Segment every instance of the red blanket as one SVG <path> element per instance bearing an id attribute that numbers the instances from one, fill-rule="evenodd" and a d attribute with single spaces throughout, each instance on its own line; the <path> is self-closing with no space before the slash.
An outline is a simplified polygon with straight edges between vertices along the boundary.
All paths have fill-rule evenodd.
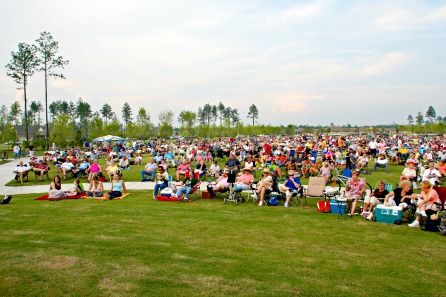
<path id="1" fill-rule="evenodd" d="M 77 195 L 71 196 L 67 196 L 63 198 L 61 198 L 61 200 L 64 199 L 79 199 L 84 198 L 85 194 L 85 192 L 81 192 L 83 193 Z M 33 199 L 36 200 L 48 200 L 48 196 L 50 195 L 47 194 L 45 195 L 44 195 L 40 197 Z"/>
<path id="2" fill-rule="evenodd" d="M 178 197 L 174 197 L 170 198 L 172 197 L 162 196 L 155 196 L 155 199 L 159 201 L 177 202 L 182 201 L 183 201 L 183 200 L 182 196 Z"/>

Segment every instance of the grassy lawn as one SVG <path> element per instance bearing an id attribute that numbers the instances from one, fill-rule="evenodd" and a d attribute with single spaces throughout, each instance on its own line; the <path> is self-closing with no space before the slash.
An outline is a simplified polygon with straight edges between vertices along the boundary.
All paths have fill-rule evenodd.
<path id="1" fill-rule="evenodd" d="M 238 205 L 223 203 L 221 199 L 203 199 L 190 203 L 178 203 L 160 202 L 148 199 L 148 193 L 134 191 L 126 198 L 118 201 L 66 200 L 57 202 L 34 201 L 32 195 L 16 195 L 10 205 L 0 206 L 0 219 L 1 225 L 0 290 L 2 296 L 191 296 L 286 296 L 290 295 L 313 296 L 443 296 L 446 289 L 446 276 L 442 268 L 446 262 L 445 238 L 436 233 L 424 232 L 417 228 L 369 222 L 357 217 L 348 220 L 338 219 L 337 215 L 317 213 L 315 204 L 318 199 L 309 199 L 308 205 L 286 209 L 282 207 L 259 207 L 251 202 Z"/>

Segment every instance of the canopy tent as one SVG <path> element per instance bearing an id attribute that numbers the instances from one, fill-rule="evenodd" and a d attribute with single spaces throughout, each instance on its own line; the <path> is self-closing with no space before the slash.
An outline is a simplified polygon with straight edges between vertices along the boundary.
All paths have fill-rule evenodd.
<path id="1" fill-rule="evenodd" d="M 118 137 L 120 136 L 107 135 L 105 136 L 99 137 L 92 140 L 92 142 L 102 142 L 119 141 L 124 141 L 124 138 Z"/>

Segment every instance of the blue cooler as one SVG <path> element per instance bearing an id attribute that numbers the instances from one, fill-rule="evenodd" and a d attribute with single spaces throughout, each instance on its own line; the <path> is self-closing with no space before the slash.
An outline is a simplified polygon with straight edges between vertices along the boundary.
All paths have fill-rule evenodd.
<path id="1" fill-rule="evenodd" d="M 378 222 L 393 224 L 397 221 L 401 222 L 402 220 L 402 208 L 397 206 L 387 207 L 382 204 L 379 205 L 375 207 L 374 219 L 377 223 Z"/>
<path id="2" fill-rule="evenodd" d="M 330 213 L 338 214 L 345 214 L 346 212 L 346 202 L 338 202 L 335 200 L 330 200 Z"/>

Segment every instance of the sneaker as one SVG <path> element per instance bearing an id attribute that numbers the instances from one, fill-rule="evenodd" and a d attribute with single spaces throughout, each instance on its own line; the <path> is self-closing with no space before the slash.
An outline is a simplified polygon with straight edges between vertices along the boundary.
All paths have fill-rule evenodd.
<path id="1" fill-rule="evenodd" d="M 419 222 L 415 220 L 415 221 L 408 225 L 410 227 L 420 227 Z"/>
<path id="2" fill-rule="evenodd" d="M 425 211 L 422 211 L 418 213 L 420 214 L 420 215 L 424 217 L 427 217 L 427 215 Z"/>
<path id="3" fill-rule="evenodd" d="M 350 213 L 348 213 L 347 216 L 351 217 L 353 215 Z"/>
<path id="4" fill-rule="evenodd" d="M 185 197 L 183 199 L 186 203 L 189 199 Z"/>
<path id="5" fill-rule="evenodd" d="M 355 212 L 354 215 L 356 216 L 360 215 L 359 214 Z"/>
<path id="6" fill-rule="evenodd" d="M 261 206 L 263 205 L 263 201 L 260 201 L 258 205 Z"/>
<path id="7" fill-rule="evenodd" d="M 256 192 L 255 191 L 253 195 L 252 193 L 252 197 L 255 199 L 259 197 L 258 196 Z"/>
<path id="8" fill-rule="evenodd" d="M 285 203 L 284 206 L 286 208 L 288 208 L 288 203 Z"/>

